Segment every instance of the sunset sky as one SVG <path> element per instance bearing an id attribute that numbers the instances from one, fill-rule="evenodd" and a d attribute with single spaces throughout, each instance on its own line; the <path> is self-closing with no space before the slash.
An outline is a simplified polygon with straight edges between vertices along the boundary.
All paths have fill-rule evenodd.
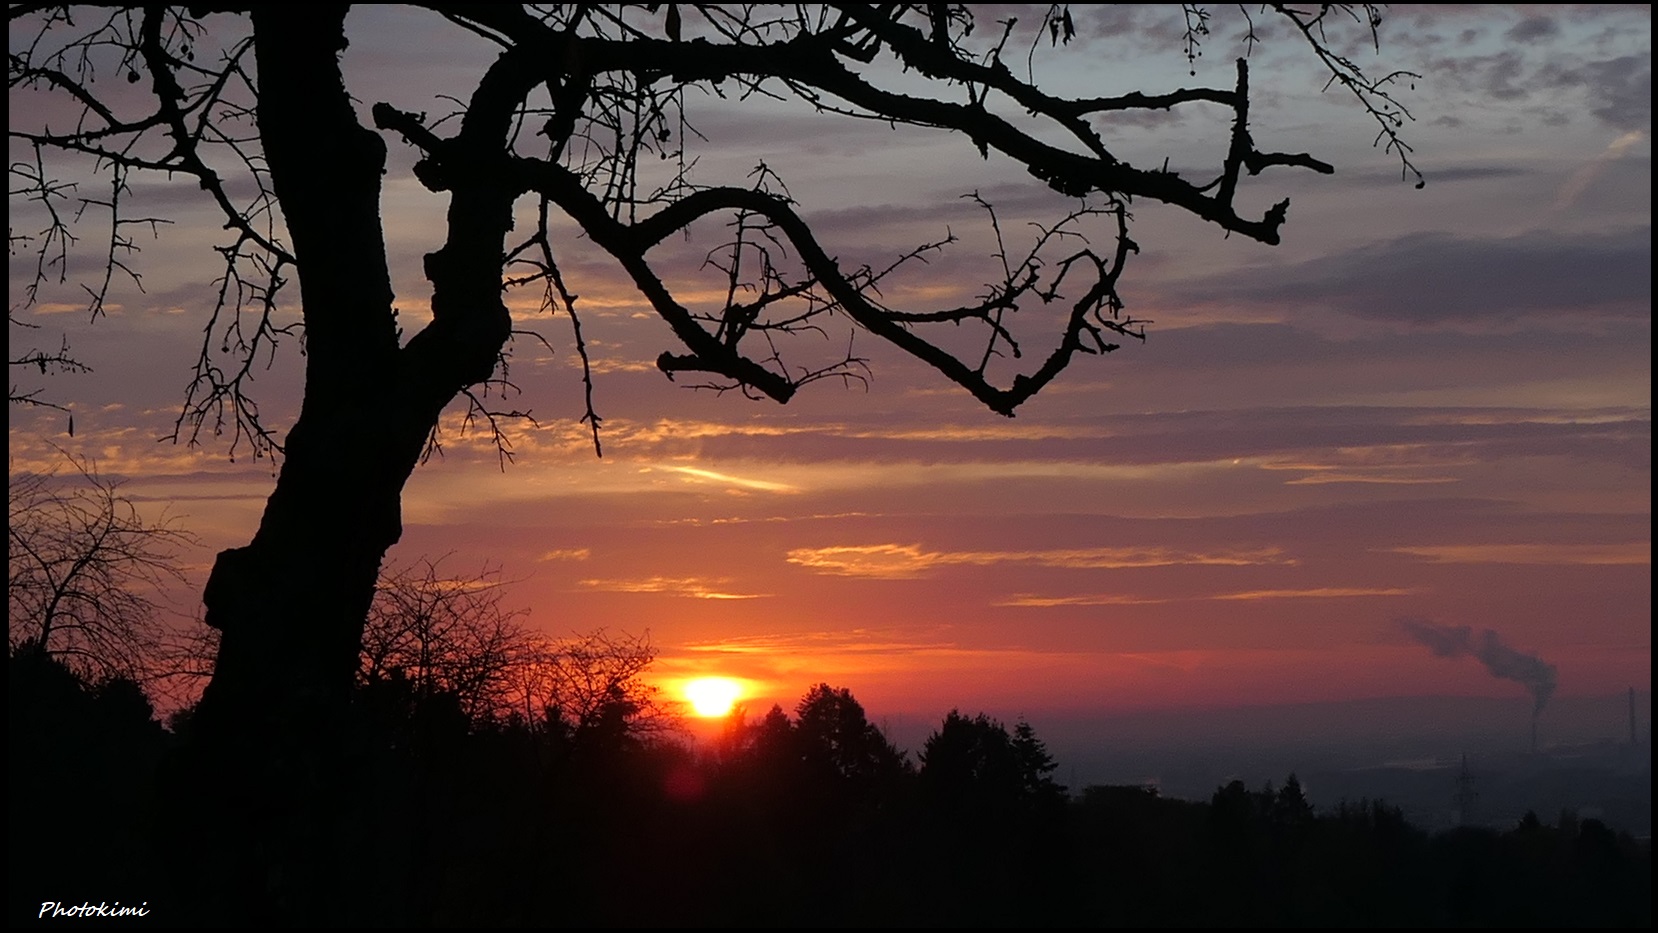
<path id="1" fill-rule="evenodd" d="M 1256 143 L 1334 163 L 1334 177 L 1278 167 L 1242 183 L 1246 215 L 1291 197 L 1283 245 L 1269 248 L 1157 204 L 1135 204 L 1131 234 L 1141 247 L 1119 286 L 1131 316 L 1150 321 L 1147 341 L 1079 362 L 1010 420 L 864 334 L 850 344 L 874 374 L 867 386 L 814 383 L 787 405 L 686 388 L 654 370 L 673 337 L 613 267 L 572 240 L 561 247 L 594 365 L 603 458 L 584 427 L 581 373 L 567 317 L 538 312 L 538 294 L 512 294 L 519 322 L 549 342 L 515 341 L 510 374 L 540 426 L 516 426 L 510 466 L 451 409 L 440 457 L 418 469 L 405 492 L 405 533 L 390 560 L 440 556 L 457 575 L 497 565 L 533 625 L 555 636 L 604 628 L 650 635 L 663 685 L 706 674 L 742 679 L 751 711 L 791 704 L 819 680 L 846 687 L 875 715 L 939 716 L 953 706 L 1011 717 L 1417 696 L 1525 697 L 1524 686 L 1488 675 L 1475 657 L 1438 657 L 1401 619 L 1495 631 L 1507 646 L 1556 666 L 1562 698 L 1651 688 L 1651 15 L 1649 7 L 1405 7 L 1390 10 L 1380 49 L 1344 44 L 1367 70 L 1407 69 L 1397 95 L 1417 119 L 1402 131 L 1428 184 L 1416 191 L 1364 112 L 1325 83 L 1306 47 L 1261 16 L 1251 62 Z M 197 449 L 169 442 L 219 274 L 212 208 L 193 185 L 135 177 L 131 212 L 172 219 L 131 261 L 145 288 L 119 287 L 107 317 L 90 325 L 74 278 L 20 315 L 40 330 L 11 332 L 12 347 L 69 340 L 93 373 L 12 380 L 74 410 L 73 438 L 61 411 L 11 407 L 10 470 L 48 468 L 61 448 L 89 457 L 153 515 L 166 509 L 205 542 L 187 558 L 198 585 L 218 550 L 248 542 L 273 483 L 272 465 L 205 436 Z M 759 161 L 774 169 L 840 261 L 876 265 L 950 231 L 960 242 L 895 277 L 888 303 L 922 310 L 972 298 L 999 272 L 974 191 L 993 204 L 1012 248 L 1068 204 L 1016 167 L 960 138 L 820 115 L 768 101 L 687 100 L 701 182 L 740 184 Z M 1096 95 L 1232 83 L 1242 24 L 1221 10 L 1191 77 L 1177 7 L 1075 6 L 1078 41 L 1034 54 L 1036 78 L 1057 92 Z M 429 13 L 363 8 L 348 19 L 347 76 L 364 116 L 375 101 L 439 114 L 438 94 L 467 95 L 491 48 Z M 1224 155 L 1226 112 L 1199 105 L 1099 122 L 1120 157 L 1202 178 Z M 441 243 L 444 202 L 413 180 L 410 148 L 392 139 L 384 208 L 400 311 L 412 322 L 426 314 L 420 255 Z M 266 420 L 285 429 L 297 409 L 300 353 L 291 339 L 255 383 Z M 688 294 L 720 288 L 697 267 L 725 232 L 708 225 L 669 264 Z M 847 352 L 844 321 L 783 351 L 798 366 Z M 90 275 L 101 261 L 93 211 L 70 274 Z M 33 258 L 13 253 L 9 301 L 18 308 Z M 979 11 L 981 31 L 995 33 L 999 7 Z M 12 97 L 12 124 L 28 118 L 30 99 Z"/>

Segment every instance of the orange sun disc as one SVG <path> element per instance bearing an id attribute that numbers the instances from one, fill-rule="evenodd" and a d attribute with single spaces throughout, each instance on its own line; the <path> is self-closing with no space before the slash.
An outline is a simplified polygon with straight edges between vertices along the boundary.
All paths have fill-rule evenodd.
<path id="1" fill-rule="evenodd" d="M 684 688 L 684 692 L 696 714 L 705 717 L 718 717 L 728 715 L 742 691 L 740 684 L 733 679 L 721 677 L 704 677 L 687 682 Z"/>

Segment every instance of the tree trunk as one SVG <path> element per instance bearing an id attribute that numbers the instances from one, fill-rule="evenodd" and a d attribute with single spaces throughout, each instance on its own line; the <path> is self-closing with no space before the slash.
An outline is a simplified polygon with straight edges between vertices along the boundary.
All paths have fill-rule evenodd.
<path id="1" fill-rule="evenodd" d="M 362 631 L 383 556 L 401 535 L 400 494 L 443 407 L 465 386 L 488 377 L 511 327 L 500 294 L 500 244 L 510 224 L 511 198 L 489 217 L 495 246 L 472 229 L 468 252 L 488 262 L 468 264 L 473 299 L 466 313 L 449 315 L 466 333 L 422 334 L 400 350 L 379 210 L 385 143 L 357 121 L 339 67 L 345 7 L 256 8 L 253 17 L 259 86 L 258 125 L 298 269 L 306 339 L 305 395 L 299 416 L 286 440 L 280 475 L 251 544 L 220 552 L 204 592 L 207 622 L 222 632 L 219 657 L 170 787 L 186 904 L 206 923 L 250 918 L 241 913 L 256 904 L 265 920 L 288 925 L 326 924 L 351 919 L 345 869 L 371 855 L 351 841 L 350 827 L 368 789 L 355 786 L 347 743 L 351 696 Z"/>

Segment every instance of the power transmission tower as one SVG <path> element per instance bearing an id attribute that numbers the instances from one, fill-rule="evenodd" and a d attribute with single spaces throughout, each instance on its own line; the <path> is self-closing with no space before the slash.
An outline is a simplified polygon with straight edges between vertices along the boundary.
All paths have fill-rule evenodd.
<path id="1" fill-rule="evenodd" d="M 1473 807 L 1479 796 L 1474 784 L 1474 779 L 1468 768 L 1466 754 L 1463 753 L 1460 770 L 1456 780 L 1456 789 L 1453 795 L 1453 801 L 1456 825 L 1460 826 L 1468 824 Z"/>

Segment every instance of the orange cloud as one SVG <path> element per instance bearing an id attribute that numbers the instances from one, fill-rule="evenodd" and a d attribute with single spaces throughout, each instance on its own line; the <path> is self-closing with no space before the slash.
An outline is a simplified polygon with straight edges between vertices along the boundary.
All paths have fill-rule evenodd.
<path id="1" fill-rule="evenodd" d="M 580 561 L 589 559 L 591 552 L 589 548 L 577 548 L 555 549 L 544 552 L 535 559 L 539 562 L 570 560 Z"/>
<path id="2" fill-rule="evenodd" d="M 660 468 L 679 473 L 698 479 L 730 485 L 745 489 L 770 492 L 791 493 L 799 491 L 797 487 L 785 483 L 742 477 L 710 470 L 686 466 L 665 466 Z"/>
<path id="3" fill-rule="evenodd" d="M 734 593 L 719 589 L 717 585 L 730 582 L 726 579 L 708 580 L 693 577 L 675 578 L 656 576 L 650 578 L 626 580 L 587 579 L 579 581 L 582 586 L 601 592 L 636 593 L 662 593 L 675 596 L 705 599 L 730 600 L 741 600 L 763 598 L 772 594 Z"/>
<path id="4" fill-rule="evenodd" d="M 1170 599 L 1139 597 L 1115 594 L 1091 594 L 1067 596 L 1043 596 L 1035 594 L 1018 594 L 1012 597 L 993 603 L 997 606 L 1045 608 L 1067 606 L 1136 605 L 1159 604 L 1174 601 Z"/>
<path id="5" fill-rule="evenodd" d="M 894 579 L 915 577 L 938 566 L 959 565 L 985 566 L 1004 563 L 1027 563 L 1041 566 L 1074 569 L 1117 569 L 1183 565 L 1217 565 L 1294 564 L 1295 560 L 1283 557 L 1280 549 L 1274 548 L 1212 552 L 1197 552 L 1159 547 L 1056 549 L 1031 551 L 923 551 L 919 545 L 884 544 L 792 549 L 786 560 L 821 573 Z"/>

